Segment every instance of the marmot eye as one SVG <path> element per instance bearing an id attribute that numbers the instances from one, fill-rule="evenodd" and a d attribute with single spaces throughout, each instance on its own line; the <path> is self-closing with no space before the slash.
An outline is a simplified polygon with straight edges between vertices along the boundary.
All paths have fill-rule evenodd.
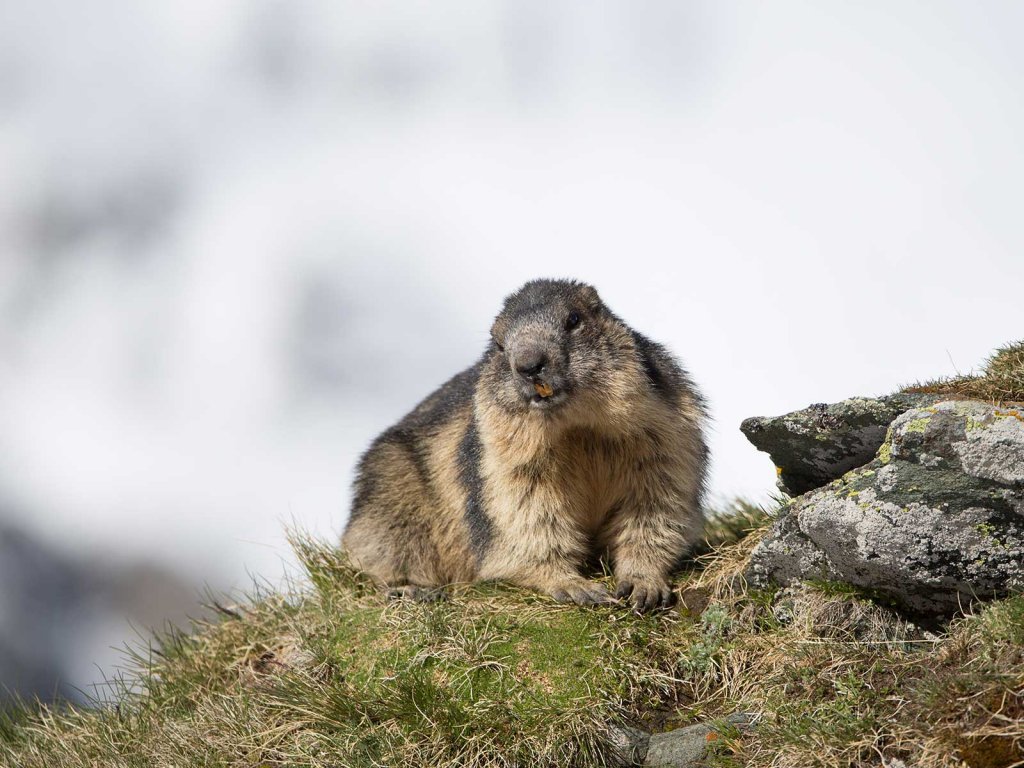
<path id="1" fill-rule="evenodd" d="M 581 318 L 578 312 L 574 311 L 569 314 L 566 323 L 566 327 L 570 330 L 574 328 L 579 325 Z"/>

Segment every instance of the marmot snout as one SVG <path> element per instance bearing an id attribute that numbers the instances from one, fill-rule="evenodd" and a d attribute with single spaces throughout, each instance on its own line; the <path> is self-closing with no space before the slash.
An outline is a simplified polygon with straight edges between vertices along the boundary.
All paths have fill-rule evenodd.
<path id="1" fill-rule="evenodd" d="M 706 412 L 689 377 L 663 348 L 628 327 L 603 304 L 594 287 L 572 281 L 537 280 L 508 297 L 491 330 L 491 341 L 480 361 L 442 386 L 395 426 L 376 439 L 359 463 L 352 511 L 342 542 L 354 563 L 390 589 L 413 596 L 451 582 L 499 579 L 544 591 L 559 600 L 589 603 L 611 600 L 604 588 L 579 572 L 593 554 L 609 554 L 621 597 L 627 597 L 638 611 L 666 605 L 673 599 L 667 582 L 672 567 L 700 536 L 707 453 L 701 430 Z"/>

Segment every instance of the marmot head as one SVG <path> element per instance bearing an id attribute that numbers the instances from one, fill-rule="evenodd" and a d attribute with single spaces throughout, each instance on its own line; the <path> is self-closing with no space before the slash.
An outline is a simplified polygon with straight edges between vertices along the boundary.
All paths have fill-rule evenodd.
<path id="1" fill-rule="evenodd" d="M 485 374 L 489 393 L 506 411 L 531 411 L 545 414 L 599 407 L 606 399 L 626 397 L 636 376 L 629 374 L 636 370 L 636 349 L 631 331 L 606 307 L 593 287 L 576 281 L 560 280 L 533 280 L 507 298 L 491 329 L 492 342 L 486 355 Z"/>

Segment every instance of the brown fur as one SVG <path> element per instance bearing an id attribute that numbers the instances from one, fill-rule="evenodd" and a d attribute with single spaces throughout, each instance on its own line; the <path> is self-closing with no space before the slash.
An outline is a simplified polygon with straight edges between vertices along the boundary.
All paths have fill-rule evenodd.
<path id="1" fill-rule="evenodd" d="M 701 430 L 706 411 L 689 378 L 664 349 L 633 331 L 605 307 L 592 287 L 568 281 L 533 281 L 508 298 L 492 329 L 493 340 L 479 363 L 451 380 L 375 441 L 360 462 L 352 513 L 341 543 L 355 564 L 383 585 L 415 598 L 448 583 L 498 579 L 537 589 L 565 602 L 593 603 L 612 599 L 601 585 L 581 575 L 581 567 L 596 553 L 610 555 L 620 597 L 628 597 L 638 611 L 666 605 L 673 599 L 667 581 L 672 568 L 700 536 L 703 518 L 701 508 L 707 453 Z M 534 382 L 548 383 L 556 389 L 555 397 L 532 396 Z M 544 364 L 539 373 L 521 372 L 541 350 Z"/>

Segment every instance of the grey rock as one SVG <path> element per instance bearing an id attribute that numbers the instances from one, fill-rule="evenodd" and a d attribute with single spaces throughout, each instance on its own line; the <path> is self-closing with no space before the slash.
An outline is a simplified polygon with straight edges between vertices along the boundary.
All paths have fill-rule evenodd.
<path id="1" fill-rule="evenodd" d="M 778 485 L 783 492 L 796 496 L 822 486 L 872 459 L 883 442 L 890 423 L 908 409 L 932 405 L 942 398 L 936 395 L 918 394 L 897 394 L 878 398 L 852 398 L 833 404 L 814 404 L 804 409 L 776 417 L 755 417 L 744 420 L 740 428 L 751 444 L 770 455 L 779 472 Z"/>
<path id="2" fill-rule="evenodd" d="M 619 765 L 641 765 L 647 768 L 689 768 L 698 766 L 707 754 L 708 746 L 715 738 L 719 727 L 709 722 L 691 725 L 661 733 L 651 734 L 626 726 L 615 726 L 610 729 L 612 741 L 616 749 Z M 725 722 L 741 730 L 752 729 L 760 716 L 752 713 L 736 713 L 725 718 Z"/>
<path id="3" fill-rule="evenodd" d="M 666 768 L 680 766 L 693 766 L 706 755 L 708 737 L 713 730 L 710 724 L 701 723 L 650 736 L 649 747 L 643 765 L 660 768 Z"/>
<path id="4" fill-rule="evenodd" d="M 979 599 L 999 597 L 1024 588 L 1024 414 L 973 401 L 951 401 L 911 410 L 898 417 L 874 460 L 826 486 L 790 502 L 764 540 L 754 549 L 747 571 L 748 580 L 755 585 L 813 579 L 845 582 L 877 593 L 918 614 L 949 615 Z"/>
<path id="5" fill-rule="evenodd" d="M 642 765 L 648 768 L 687 768 L 698 765 L 707 754 L 708 746 L 716 735 L 717 727 L 712 723 L 700 723 L 670 731 L 651 735 L 646 756 Z M 751 728 L 758 716 L 745 713 L 739 713 L 725 718 L 728 723 L 741 729 Z"/>
<path id="6" fill-rule="evenodd" d="M 626 725 L 614 724 L 608 724 L 608 741 L 612 751 L 609 757 L 611 765 L 623 768 L 630 766 L 642 765 L 649 748 L 651 735 L 646 732 Z"/>

